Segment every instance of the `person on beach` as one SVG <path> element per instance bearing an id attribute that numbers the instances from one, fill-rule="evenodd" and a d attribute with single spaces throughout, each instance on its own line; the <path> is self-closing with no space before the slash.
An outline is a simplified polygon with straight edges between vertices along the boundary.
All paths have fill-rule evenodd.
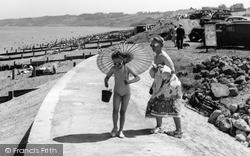
<path id="1" fill-rule="evenodd" d="M 173 62 L 169 56 L 166 52 L 162 50 L 164 44 L 164 40 L 161 36 L 157 36 L 152 39 L 150 46 L 152 47 L 152 49 L 156 54 L 154 60 L 153 66 L 150 70 L 150 76 L 155 79 L 150 91 L 152 95 L 148 103 L 146 111 L 146 117 L 156 117 L 156 127 L 150 131 L 153 133 L 164 133 L 164 128 L 162 125 L 162 118 L 170 115 L 174 115 L 174 121 L 176 126 L 176 130 L 171 132 L 167 132 L 167 134 L 176 137 L 181 138 L 182 136 L 181 124 L 180 113 L 180 103 L 177 103 L 182 96 L 181 89 L 181 84 L 176 75 L 174 74 L 175 70 Z"/>
<path id="2" fill-rule="evenodd" d="M 125 137 L 123 133 L 123 129 L 125 121 L 125 115 L 126 111 L 131 95 L 130 84 L 136 82 L 140 80 L 140 77 L 130 68 L 126 65 L 132 58 L 128 54 L 126 55 L 118 51 L 116 51 L 111 55 L 114 65 L 109 71 L 104 79 L 105 87 L 109 88 L 108 82 L 109 78 L 114 74 L 114 78 L 115 82 L 113 100 L 113 115 L 112 113 L 113 121 L 113 128 L 111 132 L 111 136 L 114 137 L 118 135 L 118 137 L 123 138 Z M 120 110 L 120 125 L 119 130 L 117 125 L 118 121 L 118 118 L 119 108 Z M 131 73 L 134 77 L 133 79 L 129 80 L 129 76 Z"/>
<path id="3" fill-rule="evenodd" d="M 172 28 L 171 36 L 172 36 L 171 40 L 174 44 L 175 48 L 176 46 L 176 34 L 177 26 L 175 24 L 173 30 Z"/>
<path id="4" fill-rule="evenodd" d="M 177 39 L 176 42 L 178 50 L 183 48 L 183 42 L 185 35 L 185 31 L 182 27 L 182 24 L 179 24 L 179 26 L 176 31 L 177 36 L 176 39 Z"/>

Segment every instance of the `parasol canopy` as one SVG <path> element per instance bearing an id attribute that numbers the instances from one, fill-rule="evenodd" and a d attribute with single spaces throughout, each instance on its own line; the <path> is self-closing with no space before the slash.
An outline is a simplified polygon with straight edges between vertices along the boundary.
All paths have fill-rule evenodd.
<path id="1" fill-rule="evenodd" d="M 130 44 L 122 43 L 120 44 L 114 45 L 111 47 L 103 51 L 98 55 L 97 60 L 97 65 L 100 70 L 104 73 L 107 74 L 111 67 L 114 65 L 111 56 L 113 53 L 118 51 L 124 54 L 124 58 L 128 63 L 125 64 L 130 67 L 135 73 L 139 75 L 140 74 L 144 72 L 149 68 L 152 63 L 153 59 L 152 53 L 148 50 L 146 50 L 137 44 Z"/>

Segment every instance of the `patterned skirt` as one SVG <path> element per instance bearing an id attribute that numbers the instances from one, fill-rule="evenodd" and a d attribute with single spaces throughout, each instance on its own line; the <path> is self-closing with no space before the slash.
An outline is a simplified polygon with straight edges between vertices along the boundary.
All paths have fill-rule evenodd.
<path id="1" fill-rule="evenodd" d="M 176 116 L 176 117 L 180 116 L 180 103 L 178 103 L 176 99 L 173 99 L 165 98 L 164 95 L 163 95 L 158 98 L 151 98 L 148 103 L 147 106 L 146 112 L 145 116 L 148 117 L 163 117 Z"/>

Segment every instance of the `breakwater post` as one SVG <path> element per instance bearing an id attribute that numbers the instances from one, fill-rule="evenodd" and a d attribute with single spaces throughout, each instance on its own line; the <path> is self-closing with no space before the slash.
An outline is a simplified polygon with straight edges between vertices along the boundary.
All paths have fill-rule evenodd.
<path id="1" fill-rule="evenodd" d="M 32 77 L 36 77 L 36 66 L 34 66 L 33 69 L 32 73 Z"/>
<path id="2" fill-rule="evenodd" d="M 12 69 L 12 78 L 14 81 L 15 77 L 15 69 L 16 68 Z"/>
<path id="3" fill-rule="evenodd" d="M 14 91 L 9 91 L 8 94 L 9 101 L 10 100 L 14 98 Z"/>

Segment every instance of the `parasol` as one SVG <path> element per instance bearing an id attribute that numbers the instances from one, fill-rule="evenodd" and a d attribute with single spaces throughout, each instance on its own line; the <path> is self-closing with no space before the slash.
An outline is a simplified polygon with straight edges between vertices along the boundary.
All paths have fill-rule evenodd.
<path id="1" fill-rule="evenodd" d="M 139 75 L 140 74 L 144 72 L 149 68 L 152 63 L 153 59 L 153 57 L 150 51 L 146 50 L 137 44 L 130 44 L 123 43 L 115 45 L 103 51 L 98 55 L 97 60 L 97 65 L 100 70 L 104 73 L 107 74 L 110 69 L 113 65 L 113 62 L 111 56 L 114 52 L 118 51 L 122 53 L 126 57 L 127 55 L 128 62 L 126 65 L 130 67 L 135 73 Z"/>

